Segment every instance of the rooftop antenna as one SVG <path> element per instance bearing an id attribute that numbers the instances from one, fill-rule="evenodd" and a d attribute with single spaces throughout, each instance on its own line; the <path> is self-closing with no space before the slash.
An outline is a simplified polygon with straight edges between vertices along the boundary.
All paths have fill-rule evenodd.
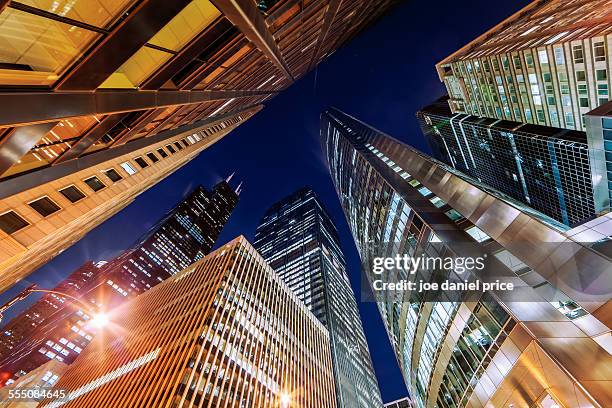
<path id="1" fill-rule="evenodd" d="M 237 195 L 241 195 L 240 194 L 242 190 L 243 181 L 242 183 L 241 181 L 235 191 Z"/>
<path id="2" fill-rule="evenodd" d="M 225 181 L 228 183 L 229 183 L 234 176 L 235 174 L 235 172 L 234 172 L 229 176 L 227 177 Z"/>

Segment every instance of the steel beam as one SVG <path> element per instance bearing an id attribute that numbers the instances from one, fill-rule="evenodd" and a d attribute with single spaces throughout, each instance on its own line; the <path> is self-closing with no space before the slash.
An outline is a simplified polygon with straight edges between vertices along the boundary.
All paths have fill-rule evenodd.
<path id="1" fill-rule="evenodd" d="M 61 79 L 55 87 L 59 90 L 92 90 L 97 88 L 113 73 L 156 34 L 162 28 L 176 16 L 191 0 L 145 0 L 128 12 L 126 17 L 90 51 L 86 54 L 84 58 Z"/>
<path id="2" fill-rule="evenodd" d="M 315 48 L 314 53 L 306 72 L 309 72 L 318 62 L 319 56 L 321 49 L 333 23 L 337 14 L 342 3 L 342 0 L 330 0 L 327 11 L 324 16 L 324 19 Z"/>
<path id="3" fill-rule="evenodd" d="M 273 62 L 284 75 L 292 81 L 295 80 L 280 51 L 273 36 L 268 30 L 265 20 L 253 0 L 211 0 L 212 3 L 252 42 Z"/>
<path id="4" fill-rule="evenodd" d="M 91 146 L 99 140 L 118 123 L 119 123 L 124 115 L 122 114 L 113 114 L 105 117 L 96 125 L 88 130 L 77 142 L 72 145 L 70 149 L 66 151 L 53 162 L 55 164 L 61 163 L 69 160 L 78 158 L 82 154 Z"/>
<path id="5" fill-rule="evenodd" d="M 276 91 L 260 90 L 211 90 L 177 91 L 166 90 L 154 91 L 124 90 L 100 90 L 92 92 L 82 92 L 78 91 L 68 92 L 8 92 L 0 93 L 0 126 L 10 126 L 55 121 L 60 119 L 83 116 L 100 115 L 165 107 L 177 105 L 186 105 L 218 100 L 224 100 L 262 95 L 276 94 Z"/>
<path id="6" fill-rule="evenodd" d="M 35 146 L 37 142 L 49 132 L 58 122 L 48 122 L 46 123 L 18 127 L 11 130 L 4 135 L 0 141 L 0 175 L 4 173 L 22 158 L 28 152 Z"/>

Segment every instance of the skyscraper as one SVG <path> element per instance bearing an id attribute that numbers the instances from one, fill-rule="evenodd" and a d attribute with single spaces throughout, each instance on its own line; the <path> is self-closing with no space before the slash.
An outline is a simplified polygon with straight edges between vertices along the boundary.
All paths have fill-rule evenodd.
<path id="1" fill-rule="evenodd" d="M 514 14 L 437 64 L 437 70 L 448 91 L 453 112 L 570 129 L 585 130 L 583 114 L 609 101 L 610 92 L 610 75 L 612 55 L 609 28 L 612 11 L 607 0 L 594 0 L 579 2 L 536 0 L 523 9 Z"/>
<path id="2" fill-rule="evenodd" d="M 226 181 L 221 181 L 210 192 L 199 185 L 131 247 L 112 260 L 94 265 L 88 262 L 72 274 L 54 289 L 58 292 L 46 295 L 32 306 L 9 322 L 0 335 L 0 371 L 10 374 L 9 382 L 52 359 L 70 364 L 95 335 L 95 328 L 88 324 L 90 312 L 63 294 L 79 299 L 93 309 L 109 310 L 140 294 L 177 273 L 209 253 L 238 201 L 238 195 Z"/>
<path id="3" fill-rule="evenodd" d="M 261 109 L 263 103 L 292 84 L 390 7 L 396 0 L 315 1 L 263 1 L 258 9 L 256 0 L 118 0 L 101 6 L 98 1 L 80 0 L 77 5 L 70 2 L 24 4 L 16 1 L 0 1 L 0 35 L 3 50 L 0 60 L 0 178 L 0 291 L 8 288 L 130 203 L 136 196 L 189 161 Z"/>
<path id="4" fill-rule="evenodd" d="M 435 158 L 568 226 L 575 226 L 595 216 L 596 212 L 594 202 L 587 139 L 585 132 L 483 117 L 451 112 L 447 98 L 442 98 L 433 104 L 420 110 L 417 114 L 421 127 Z"/>
<path id="5" fill-rule="evenodd" d="M 239 237 L 210 254 L 202 260 L 116 310 L 110 316 L 112 324 L 105 335 L 96 337 L 94 342 L 60 379 L 55 387 L 68 390 L 67 399 L 41 402 L 41 407 L 131 407 L 171 406 L 278 407 L 335 408 L 332 366 L 328 332 L 324 327 L 244 238 Z"/>
<path id="6" fill-rule="evenodd" d="M 326 111 L 321 117 L 321 135 L 332 178 L 360 255 L 366 284 L 371 286 L 406 383 L 417 407 L 518 407 L 523 406 L 606 407 L 612 405 L 612 395 L 607 384 L 612 377 L 609 310 L 610 306 L 612 262 L 608 256 L 580 242 L 593 229 L 612 233 L 612 216 L 606 215 L 589 225 L 566 233 L 550 218 L 361 122 L 335 109 Z M 462 290 L 441 292 L 433 299 L 418 291 L 381 289 L 376 283 L 382 278 L 373 267 L 376 258 L 398 255 L 429 258 L 486 256 L 488 266 L 501 280 L 517 285 L 515 291 L 490 290 L 466 301 Z M 383 276 L 392 282 L 432 282 L 439 272 L 435 267 L 420 267 L 414 275 L 401 268 L 393 269 Z M 445 271 L 448 280 L 464 280 L 457 267 Z"/>
<path id="7" fill-rule="evenodd" d="M 385 404 L 385 408 L 412 408 L 413 406 L 412 401 L 407 397 L 391 402 Z"/>
<path id="8" fill-rule="evenodd" d="M 337 402 L 337 407 L 356 408 L 382 407 L 382 402 L 357 306 L 347 273 L 345 258 L 341 249 L 337 231 L 330 217 L 310 188 L 303 188 L 272 205 L 266 212 L 257 227 L 254 245 L 266 261 L 297 296 L 328 329 L 330 336 Z"/>

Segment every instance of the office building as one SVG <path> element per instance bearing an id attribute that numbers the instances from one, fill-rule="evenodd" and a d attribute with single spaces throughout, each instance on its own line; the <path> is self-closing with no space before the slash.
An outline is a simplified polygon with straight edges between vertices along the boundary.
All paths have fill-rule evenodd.
<path id="1" fill-rule="evenodd" d="M 611 38 L 609 29 L 612 10 L 607 0 L 592 0 L 579 2 L 536 0 L 449 56 L 436 65 L 440 80 L 444 82 L 450 96 L 450 105 L 453 112 L 568 129 L 585 130 L 583 115 L 610 100 L 610 78 L 612 53 L 610 45 Z"/>
<path id="2" fill-rule="evenodd" d="M 110 315 L 111 323 L 104 335 L 97 336 L 94 341 L 60 379 L 55 388 L 69 391 L 66 400 L 44 400 L 40 407 L 128 407 L 177 406 L 274 407 L 335 408 L 331 355 L 328 332 L 323 326 L 243 237 L 239 237 L 210 254 L 202 260 L 119 308 Z"/>
<path id="3" fill-rule="evenodd" d="M 612 373 L 610 305 L 612 261 L 595 247 L 587 247 L 582 243 L 593 230 L 612 235 L 612 215 L 601 216 L 591 225 L 565 232 L 554 220 L 426 155 L 338 110 L 332 109 L 322 113 L 321 136 L 331 175 L 361 258 L 366 282 L 371 288 L 407 386 L 417 407 L 570 407 L 606 407 L 612 405 L 609 383 Z M 376 274 L 373 265 L 376 258 L 396 255 L 434 258 L 485 257 L 487 271 L 503 282 L 517 285 L 513 291 L 491 290 L 486 292 L 453 290 L 432 293 L 433 298 L 415 290 L 384 290 L 376 282 L 435 282 L 439 279 L 455 282 L 474 278 L 474 267 L 465 276 L 458 268 L 422 267 L 412 275 L 404 268 L 391 268 L 383 275 Z"/>
<path id="4" fill-rule="evenodd" d="M 254 246 L 266 261 L 297 296 L 325 326 L 330 334 L 334 374 L 336 386 L 337 407 L 366 408 L 383 407 L 357 305 L 347 273 L 345 258 L 340 246 L 338 233 L 330 217 L 311 188 L 303 188 L 272 205 L 263 216 L 256 231 Z"/>
<path id="5" fill-rule="evenodd" d="M 413 408 L 412 402 L 411 402 L 410 398 L 406 397 L 392 402 L 390 402 L 384 405 L 385 408 Z"/>
<path id="6" fill-rule="evenodd" d="M 101 2 L 90 1 L 41 3 L 0 1 L 0 49 L 0 162 L 0 290 L 5 290 L 72 244 L 96 226 L 129 204 L 135 197 L 189 161 L 259 111 L 263 103 L 292 84 L 375 19 L 381 16 L 395 0 L 309 1 L 282 0 L 257 2 L 252 0 L 121 0 Z"/>
<path id="7" fill-rule="evenodd" d="M 451 112 L 447 98 L 441 98 L 433 104 L 422 109 L 416 115 L 435 158 L 568 226 L 575 226 L 596 216 L 591 177 L 587 136 L 585 132 L 483 117 Z"/>
<path id="8" fill-rule="evenodd" d="M 140 294 L 179 272 L 209 253 L 238 201 L 238 194 L 226 180 L 220 182 L 209 192 L 200 185 L 193 190 L 133 245 L 114 259 L 94 265 L 90 261 L 78 269 L 54 289 L 54 293 L 47 294 L 33 305 L 9 322 L 0 335 L 0 371 L 11 376 L 6 379 L 9 383 L 52 359 L 71 364 L 96 334 L 96 328 L 90 325 L 91 312 L 73 298 L 80 300 L 92 310 L 109 310 Z"/>
<path id="9" fill-rule="evenodd" d="M 593 110 L 585 115 L 587 140 L 588 140 L 595 208 L 602 212 L 608 212 L 612 206 L 612 101 Z"/>

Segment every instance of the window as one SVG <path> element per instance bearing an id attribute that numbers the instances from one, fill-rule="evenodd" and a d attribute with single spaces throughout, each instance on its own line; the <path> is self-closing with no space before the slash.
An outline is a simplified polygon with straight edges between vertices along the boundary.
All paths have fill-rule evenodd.
<path id="1" fill-rule="evenodd" d="M 132 175 L 136 173 L 138 171 L 128 162 L 123 162 L 125 163 L 121 163 L 121 167 L 130 175 Z"/>
<path id="2" fill-rule="evenodd" d="M 44 217 L 48 216 L 60 210 L 60 207 L 47 197 L 43 197 L 39 199 L 29 203 L 30 208 L 31 207 Z"/>
<path id="3" fill-rule="evenodd" d="M 159 148 L 158 150 L 157 148 L 157 153 L 163 158 L 169 157 L 168 156 L 168 155 L 165 150 L 162 149 L 164 148 Z"/>
<path id="4" fill-rule="evenodd" d="M 185 147 L 189 147 L 189 144 L 186 139 L 183 139 L 181 140 Z"/>
<path id="5" fill-rule="evenodd" d="M 104 172 L 109 179 L 114 182 L 117 182 L 124 178 L 114 169 L 112 168 L 105 171 Z"/>
<path id="6" fill-rule="evenodd" d="M 177 153 L 176 152 L 176 151 L 172 145 L 167 145 L 166 147 L 171 154 Z"/>
<path id="7" fill-rule="evenodd" d="M 152 163 L 155 163 L 159 161 L 159 158 L 152 152 L 150 152 L 146 154 L 149 159 L 150 159 Z"/>
<path id="8" fill-rule="evenodd" d="M 443 200 L 436 196 L 435 196 L 430 199 L 430 200 L 437 208 L 441 208 L 442 207 L 446 204 Z"/>
<path id="9" fill-rule="evenodd" d="M 581 71 L 576 71 L 576 80 L 579 81 L 586 81 L 586 72 L 583 70 L 579 70 Z"/>
<path id="10" fill-rule="evenodd" d="M 179 150 L 183 150 L 184 147 L 177 141 L 177 142 L 174 143 L 174 144 L 178 149 Z"/>
<path id="11" fill-rule="evenodd" d="M 602 96 L 606 96 L 609 94 L 608 85 L 609 84 L 598 84 L 597 87 L 598 91 L 598 95 Z"/>
<path id="12" fill-rule="evenodd" d="M 554 49 L 555 61 L 557 65 L 561 65 L 565 64 L 565 60 L 564 55 L 563 48 L 559 47 L 557 47 Z"/>
<path id="13" fill-rule="evenodd" d="M 106 187 L 106 185 L 99 180 L 96 176 L 93 176 L 83 181 L 95 192 L 96 192 Z"/>
<path id="14" fill-rule="evenodd" d="M 526 54 L 525 57 L 526 63 L 528 67 L 533 67 L 534 65 L 534 63 L 533 58 L 531 54 Z"/>
<path id="15" fill-rule="evenodd" d="M 10 211 L 1 215 L 0 216 L 0 229 L 7 234 L 11 234 L 20 230 L 25 227 L 29 225 L 23 218 L 13 211 Z"/>
<path id="16" fill-rule="evenodd" d="M 599 69 L 597 70 L 596 71 L 596 78 L 599 82 L 599 80 L 603 81 L 607 80 L 607 70 L 605 69 Z"/>
<path id="17" fill-rule="evenodd" d="M 521 69 L 521 61 L 519 56 L 514 56 L 513 58 L 513 62 L 515 69 Z"/>
<path id="18" fill-rule="evenodd" d="M 81 192 L 78 188 L 73 185 L 58 191 L 71 202 L 74 203 L 86 197 L 85 194 Z"/>
<path id="19" fill-rule="evenodd" d="M 582 45 L 574 45 L 573 48 L 573 53 L 574 63 L 578 64 L 583 63 L 584 63 L 584 58 L 583 49 Z"/>
<path id="20" fill-rule="evenodd" d="M 539 50 L 538 53 L 538 55 L 540 63 L 544 64 L 548 64 L 548 58 L 547 51 L 545 50 Z"/>
<path id="21" fill-rule="evenodd" d="M 149 166 L 149 164 L 141 157 L 137 157 L 133 159 L 135 160 L 134 161 L 143 169 Z"/>
<path id="22" fill-rule="evenodd" d="M 605 46 L 603 41 L 597 41 L 593 43 L 593 48 L 594 58 L 596 62 L 606 61 L 606 55 Z"/>
<path id="23" fill-rule="evenodd" d="M 582 108 L 588 108 L 589 106 L 589 102 L 588 98 L 582 97 L 580 98 L 579 99 L 579 106 Z"/>
<path id="24" fill-rule="evenodd" d="M 465 230 L 466 234 L 467 233 L 478 242 L 483 242 L 489 239 L 490 239 L 490 237 L 476 226 L 473 226 Z"/>

